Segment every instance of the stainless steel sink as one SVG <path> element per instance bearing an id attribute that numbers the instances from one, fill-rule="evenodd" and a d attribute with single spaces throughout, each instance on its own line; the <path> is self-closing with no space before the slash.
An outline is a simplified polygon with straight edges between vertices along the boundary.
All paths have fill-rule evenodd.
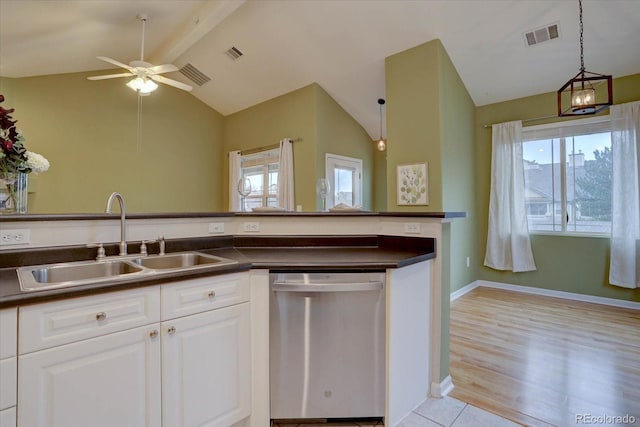
<path id="1" fill-rule="evenodd" d="M 229 259 L 197 252 L 185 252 L 162 255 L 133 256 L 93 261 L 86 261 L 23 267 L 18 268 L 18 276 L 22 291 L 33 291 L 60 288 L 130 279 L 136 276 L 158 276 L 164 273 L 180 271 L 186 272 L 209 267 L 226 265 L 236 263 L 236 261 Z"/>
<path id="2" fill-rule="evenodd" d="M 18 274 L 22 290 L 38 290 L 80 285 L 85 284 L 98 283 L 114 279 L 116 277 L 127 276 L 133 274 L 140 273 L 144 270 L 140 265 L 122 260 L 111 260 L 107 261 L 96 261 L 65 263 L 58 264 L 24 267 L 18 268 Z"/>
<path id="3" fill-rule="evenodd" d="M 186 252 L 180 253 L 142 257 L 133 260 L 133 262 L 146 268 L 163 270 L 170 269 L 177 269 L 194 268 L 202 266 L 223 265 L 235 263 L 233 260 L 197 252 Z"/>

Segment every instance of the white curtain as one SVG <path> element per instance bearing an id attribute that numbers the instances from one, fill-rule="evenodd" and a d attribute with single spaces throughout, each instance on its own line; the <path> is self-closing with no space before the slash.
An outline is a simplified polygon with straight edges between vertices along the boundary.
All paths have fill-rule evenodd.
<path id="1" fill-rule="evenodd" d="M 280 141 L 279 165 L 278 174 L 278 195 L 279 205 L 287 211 L 291 211 L 295 210 L 294 201 L 294 179 L 293 160 L 292 143 L 290 139 L 287 138 Z"/>
<path id="2" fill-rule="evenodd" d="M 515 272 L 531 271 L 536 269 L 530 243 L 526 213 L 522 137 L 522 121 L 513 121 L 492 126 L 492 150 L 491 183 L 488 235 L 484 265 L 499 270 L 511 270 Z"/>
<path id="3" fill-rule="evenodd" d="M 640 158 L 640 100 L 632 103 L 613 105 L 610 109 L 612 128 L 612 226 L 610 268 L 609 282 L 613 285 L 629 288 L 640 288 L 640 176 L 639 172 Z"/>
<path id="4" fill-rule="evenodd" d="M 229 153 L 229 211 L 234 212 L 242 210 L 240 195 L 237 190 L 239 181 L 240 181 L 242 172 L 241 161 L 241 155 L 240 151 L 233 151 Z"/>

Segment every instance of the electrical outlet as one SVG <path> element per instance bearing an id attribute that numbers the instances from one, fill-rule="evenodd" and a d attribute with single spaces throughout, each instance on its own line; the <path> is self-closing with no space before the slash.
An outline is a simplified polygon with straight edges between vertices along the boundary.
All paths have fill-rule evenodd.
<path id="1" fill-rule="evenodd" d="M 0 245 L 22 245 L 30 243 L 30 229 L 16 229 L 14 230 L 6 230 L 0 231 Z"/>
<path id="2" fill-rule="evenodd" d="M 468 255 L 466 258 L 466 267 L 469 268 L 470 266 L 470 258 Z"/>
<path id="3" fill-rule="evenodd" d="M 258 232 L 260 231 L 260 227 L 258 222 L 245 222 L 244 225 L 244 231 L 247 232 Z"/>
<path id="4" fill-rule="evenodd" d="M 404 232 L 410 234 L 419 234 L 420 232 L 420 224 L 418 223 L 405 223 L 404 226 Z"/>
<path id="5" fill-rule="evenodd" d="M 224 223 L 210 223 L 208 227 L 208 232 L 213 234 L 216 233 L 224 233 Z"/>

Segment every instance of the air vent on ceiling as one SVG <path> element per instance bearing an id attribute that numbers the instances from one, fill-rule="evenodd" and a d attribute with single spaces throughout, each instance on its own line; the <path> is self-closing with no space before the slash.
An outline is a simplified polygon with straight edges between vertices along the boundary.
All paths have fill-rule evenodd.
<path id="1" fill-rule="evenodd" d="M 236 60 L 240 58 L 243 54 L 239 49 L 233 46 L 234 47 L 232 47 L 226 51 L 226 53 L 231 59 Z"/>
<path id="2" fill-rule="evenodd" d="M 189 62 L 178 71 L 181 73 L 192 81 L 199 86 L 201 86 L 211 80 L 210 78 L 190 63 Z"/>
<path id="3" fill-rule="evenodd" d="M 528 31 L 523 34 L 525 41 L 527 47 L 533 46 L 542 43 L 550 41 L 559 38 L 559 23 L 554 23 L 554 24 Z"/>

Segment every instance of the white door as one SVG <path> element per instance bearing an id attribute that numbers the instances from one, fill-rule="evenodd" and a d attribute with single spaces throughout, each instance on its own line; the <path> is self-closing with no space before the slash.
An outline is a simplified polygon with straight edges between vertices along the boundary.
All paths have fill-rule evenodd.
<path id="1" fill-rule="evenodd" d="M 19 356 L 18 365 L 18 427 L 129 427 L 158 427 L 161 420 L 161 370 L 159 324 L 141 327 L 56 347 Z"/>
<path id="2" fill-rule="evenodd" d="M 351 206 L 357 206 L 361 207 L 362 203 L 361 199 L 362 189 L 362 159 L 348 157 L 327 153 L 325 161 L 326 169 L 325 173 L 330 185 L 330 191 L 327 197 L 327 209 L 340 204 Z"/>
<path id="3" fill-rule="evenodd" d="M 250 415 L 251 398 L 250 393 L 250 311 L 249 302 L 198 314 L 162 322 L 163 392 L 163 427 L 209 426 L 227 427 Z"/>

